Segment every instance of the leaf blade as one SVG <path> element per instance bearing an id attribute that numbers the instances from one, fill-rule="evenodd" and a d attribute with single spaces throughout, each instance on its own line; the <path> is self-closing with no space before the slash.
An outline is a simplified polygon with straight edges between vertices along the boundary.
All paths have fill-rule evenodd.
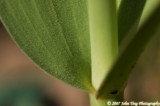
<path id="1" fill-rule="evenodd" d="M 57 78 L 71 85 L 81 89 L 93 92 L 93 89 L 91 84 L 90 49 L 89 33 L 88 26 L 87 9 L 85 0 L 80 1 L 76 0 L 70 1 L 48 0 L 49 1 L 44 0 L 38 1 L 40 0 L 25 1 L 27 0 L 0 0 L 0 18 L 12 36 L 18 44 L 29 57 L 37 64 L 43 69 Z"/>

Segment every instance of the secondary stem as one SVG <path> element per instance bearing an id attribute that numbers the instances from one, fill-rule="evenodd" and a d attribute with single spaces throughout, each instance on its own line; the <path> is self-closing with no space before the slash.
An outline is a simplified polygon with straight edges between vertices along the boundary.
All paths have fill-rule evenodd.
<path id="1" fill-rule="evenodd" d="M 116 5 L 116 0 L 88 0 L 89 21 L 90 27 L 91 48 L 91 53 L 92 71 L 92 83 L 95 88 L 98 89 L 101 83 L 106 75 L 114 60 L 117 54 L 118 48 L 117 26 Z"/>

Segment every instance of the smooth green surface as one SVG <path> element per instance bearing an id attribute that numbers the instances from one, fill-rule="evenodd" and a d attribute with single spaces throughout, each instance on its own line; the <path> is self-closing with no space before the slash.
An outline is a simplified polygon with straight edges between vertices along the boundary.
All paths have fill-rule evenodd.
<path id="1" fill-rule="evenodd" d="M 0 0 L 0 18 L 10 34 L 24 52 L 39 66 L 47 72 L 59 79 L 75 87 L 92 92 L 94 91 L 91 85 L 91 71 L 90 46 L 89 31 L 87 7 L 87 0 Z"/>
<path id="2" fill-rule="evenodd" d="M 118 36 L 119 44 L 121 44 L 121 43 L 127 34 L 131 31 L 135 32 L 137 28 L 142 12 L 145 5 L 146 0 L 122 0 L 119 8 L 118 15 Z"/>
<path id="3" fill-rule="evenodd" d="M 146 21 L 147 17 L 151 15 L 152 11 L 154 11 L 154 10 L 158 5 L 160 2 L 160 0 L 146 0 L 146 3 L 141 17 L 139 26 L 142 26 L 145 21 Z"/>
<path id="4" fill-rule="evenodd" d="M 131 35 L 130 33 L 129 39 L 126 39 L 126 44 L 122 50 L 119 57 L 113 66 L 103 83 L 99 90 L 97 92 L 97 98 L 105 98 L 116 97 L 124 88 L 127 82 L 129 75 L 140 55 L 143 51 L 146 46 L 153 36 L 158 35 L 160 35 L 160 3 L 158 7 L 151 16 L 139 30 L 136 34 L 132 33 Z"/>
<path id="5" fill-rule="evenodd" d="M 89 96 L 90 98 L 91 106 L 110 106 L 108 105 L 107 104 L 107 100 L 98 100 L 94 97 L 96 96 L 91 94 Z"/>
<path id="6" fill-rule="evenodd" d="M 116 0 L 116 5 L 117 11 L 118 11 L 121 1 L 122 0 Z"/>
<path id="7" fill-rule="evenodd" d="M 98 89 L 105 77 L 114 60 L 117 55 L 118 45 L 117 24 L 116 7 L 116 0 L 88 0 L 89 19 L 90 29 L 91 50 L 91 54 L 92 72 L 92 83 L 96 90 L 97 89 Z"/>

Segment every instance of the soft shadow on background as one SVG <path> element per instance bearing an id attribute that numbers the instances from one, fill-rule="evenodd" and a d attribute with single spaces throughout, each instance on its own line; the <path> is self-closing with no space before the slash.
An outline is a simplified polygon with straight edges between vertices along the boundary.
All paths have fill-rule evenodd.
<path id="1" fill-rule="evenodd" d="M 88 96 L 85 92 L 76 89 L 59 81 L 47 74 L 41 70 L 29 59 L 28 59 L 11 38 L 0 22 L 0 106 L 8 103 L 7 106 L 21 106 L 21 104 L 27 104 L 25 106 L 89 106 L 89 100 Z M 152 102 L 156 101 L 160 101 L 160 44 L 160 36 L 156 36 L 152 41 L 147 47 L 138 62 L 131 75 L 125 90 L 125 100 L 130 101 L 148 101 L 146 102 L 152 101 Z M 13 105 L 9 105 L 9 103 L 12 104 Z"/>

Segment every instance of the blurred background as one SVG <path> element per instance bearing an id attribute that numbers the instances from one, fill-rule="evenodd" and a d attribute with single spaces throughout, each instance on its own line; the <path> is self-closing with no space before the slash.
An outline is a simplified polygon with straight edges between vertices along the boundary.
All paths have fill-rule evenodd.
<path id="1" fill-rule="evenodd" d="M 11 38 L 1 23 L 0 24 L 0 106 L 90 106 L 89 99 L 87 93 L 83 92 L 61 82 L 47 74 L 41 70 L 27 57 L 25 55 L 19 48 Z M 149 102 L 150 101 L 154 102 L 156 101 L 160 101 L 160 36 L 155 36 L 145 50 L 143 54 L 140 58 L 132 72 L 125 90 L 124 97 L 126 101 L 145 101 Z"/>

